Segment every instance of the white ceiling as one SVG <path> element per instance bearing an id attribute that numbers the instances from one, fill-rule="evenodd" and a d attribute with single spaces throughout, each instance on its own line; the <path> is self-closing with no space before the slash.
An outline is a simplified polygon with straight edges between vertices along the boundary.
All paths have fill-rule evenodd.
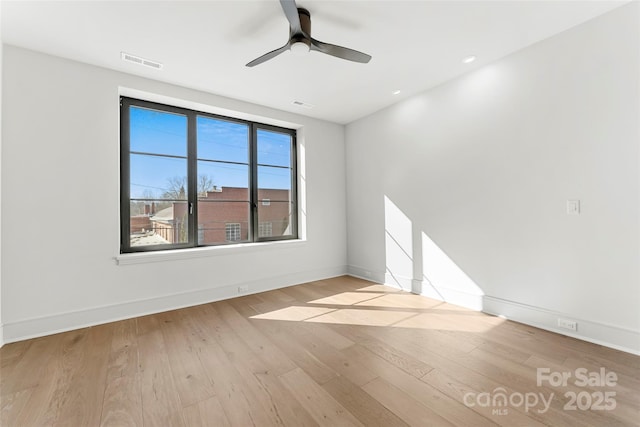
<path id="1" fill-rule="evenodd" d="M 286 43 L 288 36 L 288 24 L 278 0 L 246 1 L 47 1 L 43 2 L 2 0 L 2 43 L 18 46 L 183 86 L 339 123 L 348 123 L 414 94 L 425 90 L 583 22 L 621 5 L 627 1 L 526 1 L 520 0 L 488 1 L 347 1 L 298 0 L 298 5 L 311 11 L 313 38 L 366 52 L 374 57 L 369 64 L 353 63 L 315 52 L 302 56 L 287 53 L 253 68 L 244 67 L 247 62 Z M 161 71 L 121 61 L 122 51 L 164 63 Z M 472 54 L 479 58 L 473 64 L 462 64 L 460 59 Z M 315 105 L 309 109 L 292 105 L 295 100 Z M 392 95 L 393 90 L 402 90 L 399 95 Z"/>

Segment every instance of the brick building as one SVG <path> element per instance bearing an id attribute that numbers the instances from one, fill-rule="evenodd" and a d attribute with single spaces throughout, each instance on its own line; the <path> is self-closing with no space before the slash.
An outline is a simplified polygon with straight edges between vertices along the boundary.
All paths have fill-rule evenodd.
<path id="1" fill-rule="evenodd" d="M 249 192 L 247 188 L 235 187 L 225 187 L 212 190 L 207 192 L 205 197 L 198 197 L 198 244 L 215 244 L 247 241 L 249 233 Z M 170 243 L 186 241 L 187 213 L 188 206 L 186 202 L 173 202 L 170 207 L 145 215 L 139 215 L 131 218 L 131 234 L 139 233 L 144 231 L 148 234 L 153 234 L 156 239 L 157 243 Z M 257 232 L 259 237 L 285 236 L 291 233 L 290 214 L 291 207 L 289 190 L 275 189 L 259 189 L 258 194 L 258 228 Z"/>

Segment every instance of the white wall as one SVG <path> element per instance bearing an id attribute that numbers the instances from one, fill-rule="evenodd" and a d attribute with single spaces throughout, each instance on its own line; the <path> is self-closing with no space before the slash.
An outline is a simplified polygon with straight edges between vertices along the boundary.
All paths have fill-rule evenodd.
<path id="1" fill-rule="evenodd" d="M 634 2 L 466 75 L 351 124 L 346 127 L 347 162 L 348 262 L 352 274 L 374 279 L 553 330 L 559 316 L 579 321 L 575 336 L 640 353 L 640 207 L 639 152 L 640 80 L 639 4 Z M 566 215 L 566 200 L 579 199 L 583 205 L 580 216 Z"/>
<path id="2" fill-rule="evenodd" d="M 1 225 L 2 221 L 2 198 L 0 194 L 0 348 L 4 343 L 4 333 L 2 310 L 2 273 L 1 275 L 2 267 L 2 229 Z M 3 81 L 2 76 L 3 50 L 2 35 L 0 30 L 0 189 L 2 184 L 2 98 L 2 83 Z M 1 12 L 2 8 L 0 6 L 0 22 L 1 20 Z"/>
<path id="3" fill-rule="evenodd" d="M 234 296 L 240 283 L 249 285 L 253 292 L 346 273 L 346 234 L 344 126 L 333 124 L 141 78 L 5 45 L 3 70 L 6 81 L 3 94 L 2 217 L 2 290 L 5 342 L 101 322 Z M 307 225 L 306 242 L 278 244 L 256 249 L 214 250 L 201 257 L 131 265 L 116 265 L 119 246 L 119 87 L 130 88 L 190 102 L 302 125 L 304 162 L 302 170 L 306 192 L 304 211 Z"/>

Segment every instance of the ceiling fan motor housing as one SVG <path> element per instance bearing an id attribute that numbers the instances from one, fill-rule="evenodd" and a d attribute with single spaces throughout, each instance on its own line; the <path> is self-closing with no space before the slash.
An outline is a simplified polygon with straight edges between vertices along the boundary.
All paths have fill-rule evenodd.
<path id="1" fill-rule="evenodd" d="M 290 27 L 291 36 L 290 34 L 291 43 L 295 43 L 300 42 L 304 43 L 310 47 L 311 43 L 310 39 L 311 35 L 311 22 L 310 13 L 307 9 L 301 8 L 297 8 L 300 22 L 300 27 L 303 33 L 294 33 Z"/>

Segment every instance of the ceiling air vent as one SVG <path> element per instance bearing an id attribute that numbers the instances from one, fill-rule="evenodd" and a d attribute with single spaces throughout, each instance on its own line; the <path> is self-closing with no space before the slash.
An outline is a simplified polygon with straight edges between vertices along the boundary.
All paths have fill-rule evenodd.
<path id="1" fill-rule="evenodd" d="M 315 106 L 314 105 L 299 101 L 295 100 L 297 101 L 293 101 L 292 104 L 297 106 L 309 109 L 311 109 Z"/>
<path id="2" fill-rule="evenodd" d="M 163 68 L 163 64 L 158 62 L 143 58 L 123 52 L 121 52 L 121 56 L 122 60 L 126 61 L 145 66 L 151 68 L 159 70 Z"/>

